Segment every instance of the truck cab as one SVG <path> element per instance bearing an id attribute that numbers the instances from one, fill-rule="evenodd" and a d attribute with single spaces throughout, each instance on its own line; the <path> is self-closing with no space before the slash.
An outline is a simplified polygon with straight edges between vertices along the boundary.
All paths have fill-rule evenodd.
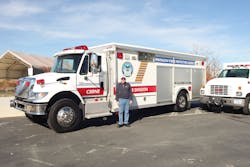
<path id="1" fill-rule="evenodd" d="M 202 105 L 204 108 L 209 107 L 207 108 L 211 110 L 220 109 L 224 106 L 231 106 L 235 108 L 243 108 L 243 112 L 246 114 L 250 114 L 250 71 L 250 63 L 226 63 L 228 64 L 224 64 L 223 70 L 221 72 L 218 77 L 208 81 L 206 85 L 202 87 L 200 91 L 201 97 L 200 101 Z"/>
<path id="2" fill-rule="evenodd" d="M 104 81 L 106 68 L 106 62 L 102 63 L 103 56 L 89 51 L 87 46 L 83 45 L 84 46 L 77 46 L 73 48 L 67 48 L 62 51 L 55 54 L 55 62 L 51 72 L 26 77 L 18 79 L 15 94 L 15 99 L 11 100 L 10 106 L 20 110 L 24 111 L 26 116 L 35 122 L 39 122 L 45 119 L 48 121 L 49 126 L 57 132 L 65 132 L 73 130 L 79 127 L 83 118 L 86 116 L 85 109 L 86 102 L 94 99 L 90 97 L 95 97 L 95 100 L 103 99 L 99 101 L 101 103 L 106 102 L 107 90 L 107 85 Z"/>

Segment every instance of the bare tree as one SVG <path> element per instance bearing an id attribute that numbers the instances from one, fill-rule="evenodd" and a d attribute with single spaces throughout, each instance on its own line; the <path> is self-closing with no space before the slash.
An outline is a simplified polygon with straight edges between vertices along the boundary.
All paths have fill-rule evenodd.
<path id="1" fill-rule="evenodd" d="M 217 77 L 222 68 L 222 66 L 219 60 L 215 55 L 215 52 L 210 49 L 209 48 L 200 46 L 201 45 L 194 44 L 192 53 L 195 54 L 202 55 L 206 56 L 207 60 L 206 61 L 206 71 L 207 81 L 216 77 Z"/>

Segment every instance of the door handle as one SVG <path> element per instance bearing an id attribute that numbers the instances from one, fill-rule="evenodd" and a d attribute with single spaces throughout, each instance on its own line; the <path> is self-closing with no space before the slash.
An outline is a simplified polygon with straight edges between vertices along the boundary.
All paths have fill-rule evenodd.
<path id="1" fill-rule="evenodd" d="M 104 88 L 104 82 L 100 82 L 100 88 Z"/>

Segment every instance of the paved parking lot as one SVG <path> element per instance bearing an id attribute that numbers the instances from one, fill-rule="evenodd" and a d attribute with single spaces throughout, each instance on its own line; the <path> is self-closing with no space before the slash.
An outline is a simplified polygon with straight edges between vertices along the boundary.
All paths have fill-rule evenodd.
<path id="1" fill-rule="evenodd" d="M 131 116 L 133 124 L 130 128 L 124 127 L 120 129 L 115 127 L 116 117 L 110 117 L 106 119 L 94 119 L 83 122 L 81 130 L 69 133 L 58 134 L 43 125 L 36 124 L 29 121 L 24 116 L 0 118 L 0 158 L 1 166 L 11 167 L 17 166 L 21 167 L 34 166 L 39 166 L 44 167 L 49 166 L 67 166 L 76 167 L 80 166 L 111 167 L 143 166 L 149 167 L 156 166 L 197 167 L 195 166 L 214 167 L 235 167 L 250 166 L 250 116 L 243 115 L 240 113 L 226 113 L 219 114 L 201 111 L 195 104 L 192 109 L 188 111 L 180 113 L 172 112 L 172 107 L 165 107 L 153 108 L 145 110 L 133 111 Z"/>

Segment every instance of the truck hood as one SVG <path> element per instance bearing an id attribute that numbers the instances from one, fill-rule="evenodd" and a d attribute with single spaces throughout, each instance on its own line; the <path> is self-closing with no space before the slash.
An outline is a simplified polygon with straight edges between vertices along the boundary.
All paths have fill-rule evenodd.
<path id="1" fill-rule="evenodd" d="M 207 85 L 233 85 L 237 86 L 245 84 L 247 84 L 249 80 L 246 78 L 235 78 L 231 77 L 229 78 L 215 78 L 207 82 Z"/>
<path id="2" fill-rule="evenodd" d="M 62 80 L 66 81 L 72 79 L 70 78 L 75 77 L 75 74 L 73 73 L 74 74 L 70 73 L 71 74 L 60 73 L 48 72 L 50 73 L 46 73 L 38 74 L 31 77 L 34 78 L 37 80 L 44 79 L 45 83 L 45 84 L 54 83 L 59 81 Z"/>

